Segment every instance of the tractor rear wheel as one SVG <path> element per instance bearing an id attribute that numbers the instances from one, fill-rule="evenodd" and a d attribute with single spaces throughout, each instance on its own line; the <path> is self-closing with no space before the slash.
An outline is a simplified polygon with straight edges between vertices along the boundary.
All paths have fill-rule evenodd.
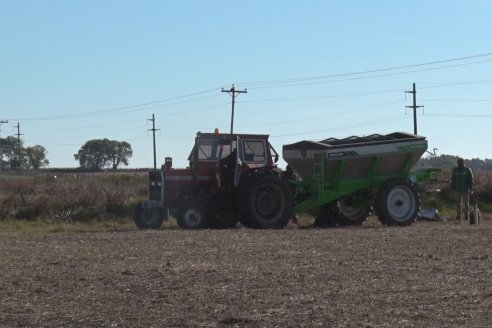
<path id="1" fill-rule="evenodd" d="M 288 223 L 292 216 L 293 197 L 291 189 L 287 183 L 280 177 L 272 172 L 264 171 L 257 171 L 243 178 L 239 187 L 238 204 L 241 216 L 241 221 L 246 226 L 265 229 L 279 229 L 285 227 Z"/>
<path id="2" fill-rule="evenodd" d="M 202 229 L 207 227 L 208 221 L 207 211 L 201 202 L 192 198 L 187 200 L 183 201 L 179 207 L 177 215 L 177 222 L 179 227 L 185 229 Z"/>
<path id="3" fill-rule="evenodd" d="M 164 208 L 160 207 L 144 208 L 142 204 L 138 204 L 134 209 L 133 218 L 135 223 L 138 228 L 143 229 L 158 229 L 162 224 L 165 218 Z"/>
<path id="4" fill-rule="evenodd" d="M 401 177 L 396 177 L 388 180 L 382 185 L 378 192 L 376 202 L 376 210 L 379 220 L 384 224 L 390 226 L 407 226 L 412 224 L 417 218 L 421 203 L 420 197 L 416 186 L 409 179 Z"/>
<path id="5" fill-rule="evenodd" d="M 365 206 L 363 207 L 357 207 L 353 204 L 355 200 L 349 197 L 341 199 L 339 202 L 340 204 L 340 211 L 339 215 L 335 216 L 336 222 L 341 226 L 358 226 L 362 224 L 367 218 L 369 216 L 370 208 Z"/>

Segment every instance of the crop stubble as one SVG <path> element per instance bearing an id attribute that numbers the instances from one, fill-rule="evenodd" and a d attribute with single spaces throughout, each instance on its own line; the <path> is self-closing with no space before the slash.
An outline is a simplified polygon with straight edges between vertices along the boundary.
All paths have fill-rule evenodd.
<path id="1" fill-rule="evenodd" d="M 119 231 L 113 232 L 32 234 L 0 233 L 0 326 L 149 327 L 373 327 L 489 327 L 492 323 L 492 270 L 490 250 L 492 245 L 492 224 L 489 219 L 479 226 L 439 222 L 419 222 L 407 228 L 390 228 L 373 224 L 356 228 L 330 229 L 288 229 L 273 231 L 244 229 L 188 231 L 168 228 L 157 231 Z"/>

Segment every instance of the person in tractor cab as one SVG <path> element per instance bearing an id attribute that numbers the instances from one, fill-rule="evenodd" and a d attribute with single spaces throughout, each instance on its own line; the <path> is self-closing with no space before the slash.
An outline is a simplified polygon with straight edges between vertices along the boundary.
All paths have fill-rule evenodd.
<path id="1" fill-rule="evenodd" d="M 472 170 L 469 167 L 465 166 L 463 158 L 459 158 L 457 161 L 457 166 L 453 170 L 451 178 L 451 189 L 455 192 L 456 198 L 456 220 L 461 220 L 462 210 L 462 203 L 464 203 L 464 219 L 468 221 L 469 215 L 469 202 L 470 194 L 473 194 L 473 188 L 474 182 Z"/>
<path id="2" fill-rule="evenodd" d="M 293 169 L 289 163 L 286 167 L 286 170 L 281 172 L 282 177 L 287 178 L 285 179 L 299 180 L 299 178 L 297 174 Z"/>
<path id="3" fill-rule="evenodd" d="M 232 183 L 234 179 L 234 171 L 236 163 L 237 157 L 237 150 L 235 147 L 232 152 L 223 158 L 220 158 L 218 162 L 218 172 L 217 176 L 218 180 L 219 188 L 221 188 Z"/>

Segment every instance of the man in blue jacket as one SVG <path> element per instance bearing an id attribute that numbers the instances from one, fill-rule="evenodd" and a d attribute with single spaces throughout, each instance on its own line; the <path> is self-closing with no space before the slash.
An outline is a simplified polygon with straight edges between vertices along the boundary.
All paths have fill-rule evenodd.
<path id="1" fill-rule="evenodd" d="M 464 162 L 463 158 L 459 158 L 457 161 L 458 166 L 454 168 L 452 173 L 451 180 L 451 189 L 455 192 L 457 205 L 456 209 L 457 213 L 456 219 L 461 221 L 462 207 L 462 202 L 464 202 L 464 217 L 467 221 L 469 217 L 469 198 L 473 191 L 473 185 L 474 183 L 472 170 L 464 165 Z"/>

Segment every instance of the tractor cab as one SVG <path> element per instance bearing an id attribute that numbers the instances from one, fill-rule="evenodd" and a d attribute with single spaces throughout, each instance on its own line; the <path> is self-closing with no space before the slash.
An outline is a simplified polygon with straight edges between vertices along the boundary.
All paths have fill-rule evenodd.
<path id="1" fill-rule="evenodd" d="M 216 175 L 219 181 L 218 182 L 219 187 L 229 186 L 230 187 L 238 185 L 241 175 L 248 171 L 263 168 L 274 168 L 278 159 L 278 154 L 268 141 L 268 135 L 232 134 L 206 133 L 198 132 L 195 139 L 195 144 L 188 158 L 191 169 L 198 174 Z"/>

